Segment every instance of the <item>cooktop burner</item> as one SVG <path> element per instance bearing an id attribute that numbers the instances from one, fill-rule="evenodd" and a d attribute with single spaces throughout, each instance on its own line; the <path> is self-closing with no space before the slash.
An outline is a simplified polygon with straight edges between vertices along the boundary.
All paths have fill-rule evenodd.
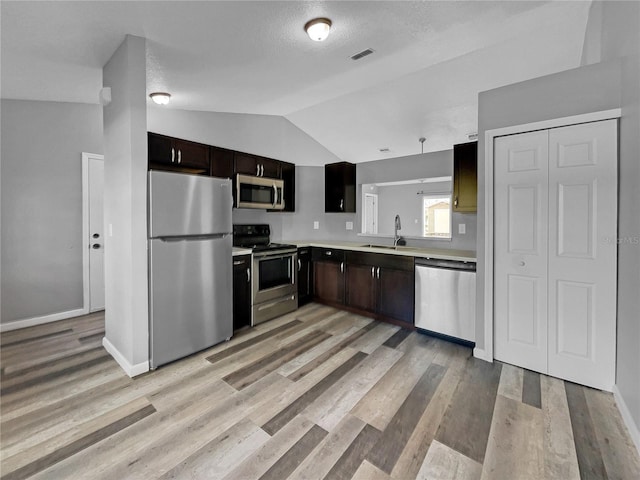
<path id="1" fill-rule="evenodd" d="M 233 224 L 233 245 L 237 247 L 250 248 L 255 252 L 264 252 L 282 250 L 288 250 L 297 249 L 296 245 L 273 243 L 270 242 L 270 226 L 267 224 L 252 224 L 248 225 L 240 224 Z"/>

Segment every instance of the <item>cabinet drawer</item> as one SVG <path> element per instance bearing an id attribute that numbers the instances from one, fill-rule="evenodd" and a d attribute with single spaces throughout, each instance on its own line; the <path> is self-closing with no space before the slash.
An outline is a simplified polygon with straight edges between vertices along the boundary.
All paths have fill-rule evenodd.
<path id="1" fill-rule="evenodd" d="M 339 249 L 323 248 L 314 247 L 312 250 L 312 261 L 322 261 L 343 262 L 345 259 L 345 254 L 344 250 Z"/>
<path id="2" fill-rule="evenodd" d="M 374 253 L 354 251 L 347 251 L 346 256 L 347 264 L 362 265 L 369 265 L 377 267 L 394 269 L 396 270 L 411 271 L 412 273 L 414 266 L 414 258 L 409 256 L 397 255 L 389 255 Z"/>

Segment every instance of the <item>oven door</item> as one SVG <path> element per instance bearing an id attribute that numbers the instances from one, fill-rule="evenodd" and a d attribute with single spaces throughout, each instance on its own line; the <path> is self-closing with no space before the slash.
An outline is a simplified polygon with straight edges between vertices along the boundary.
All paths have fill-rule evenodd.
<path id="1" fill-rule="evenodd" d="M 284 198 L 283 196 L 284 184 L 283 180 L 238 174 L 236 177 L 236 208 L 277 209 L 284 209 Z"/>
<path id="2" fill-rule="evenodd" d="M 254 254 L 253 265 L 253 303 L 256 304 L 290 295 L 297 291 L 296 274 L 297 276 L 297 252 L 281 253 L 268 253 Z"/>

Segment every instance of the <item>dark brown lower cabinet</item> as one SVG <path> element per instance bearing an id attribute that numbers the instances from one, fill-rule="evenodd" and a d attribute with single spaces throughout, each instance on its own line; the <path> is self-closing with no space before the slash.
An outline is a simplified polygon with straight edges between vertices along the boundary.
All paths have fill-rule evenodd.
<path id="1" fill-rule="evenodd" d="M 331 304 L 344 304 L 347 309 L 410 328 L 414 327 L 414 304 L 415 296 L 414 261 L 413 257 L 351 251 L 331 251 L 332 261 L 327 259 L 328 249 L 314 249 L 313 264 L 315 281 L 314 298 L 321 302 Z"/>
<path id="2" fill-rule="evenodd" d="M 375 312 L 377 308 L 377 288 L 375 276 L 375 266 L 350 264 L 347 264 L 346 271 L 346 297 L 345 301 L 346 305 L 358 309 L 370 312 Z"/>
<path id="3" fill-rule="evenodd" d="M 310 302 L 313 296 L 312 268 L 311 267 L 311 249 L 307 247 L 298 249 L 298 276 L 297 280 L 298 286 L 298 305 L 299 307 Z"/>
<path id="4" fill-rule="evenodd" d="M 314 277 L 314 297 L 321 301 L 327 302 L 333 304 L 344 304 L 344 277 L 341 268 L 342 264 L 335 262 L 319 261 L 314 263 L 313 267 Z"/>
<path id="5" fill-rule="evenodd" d="M 378 310 L 381 315 L 409 323 L 413 326 L 414 320 L 415 280 L 413 271 L 398 270 L 387 268 L 381 268 L 379 281 L 379 306 Z"/>
<path id="6" fill-rule="evenodd" d="M 233 324 L 235 330 L 251 325 L 251 316 L 252 312 L 251 305 L 251 255 L 233 256 Z"/>

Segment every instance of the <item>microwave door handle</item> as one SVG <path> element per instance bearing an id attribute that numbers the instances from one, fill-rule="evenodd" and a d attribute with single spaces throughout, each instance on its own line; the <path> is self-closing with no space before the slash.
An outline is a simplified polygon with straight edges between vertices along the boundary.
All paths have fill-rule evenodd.
<path id="1" fill-rule="evenodd" d="M 275 209 L 277 202 L 278 204 L 278 190 L 276 184 L 274 183 L 272 187 L 273 187 L 274 193 L 274 199 L 273 206 Z"/>

